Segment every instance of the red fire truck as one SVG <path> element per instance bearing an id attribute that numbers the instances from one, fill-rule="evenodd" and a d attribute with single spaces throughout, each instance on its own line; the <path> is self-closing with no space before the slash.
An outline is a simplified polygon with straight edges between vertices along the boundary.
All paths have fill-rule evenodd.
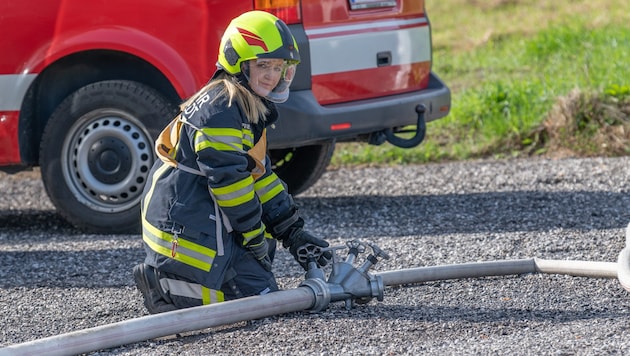
<path id="1" fill-rule="evenodd" d="M 294 194 L 302 192 L 318 180 L 326 169 L 337 142 L 352 140 L 379 144 L 386 141 L 402 147 L 412 147 L 423 141 L 425 122 L 447 116 L 450 106 L 450 91 L 432 71 L 431 31 L 423 0 L 89 0 L 2 0 L 0 6 L 0 170 L 12 172 L 39 166 L 47 193 L 60 214 L 77 227 L 96 233 L 118 233 L 139 231 L 139 203 L 148 172 L 154 160 L 153 139 L 176 112 L 178 104 L 206 83 L 214 72 L 220 38 L 230 20 L 242 13 L 254 9 L 269 11 L 285 21 L 297 39 L 302 60 L 288 101 L 280 106 L 280 121 L 269 133 L 269 153 L 276 171 Z M 413 137 L 404 139 L 397 135 L 401 129 L 415 127 Z"/>

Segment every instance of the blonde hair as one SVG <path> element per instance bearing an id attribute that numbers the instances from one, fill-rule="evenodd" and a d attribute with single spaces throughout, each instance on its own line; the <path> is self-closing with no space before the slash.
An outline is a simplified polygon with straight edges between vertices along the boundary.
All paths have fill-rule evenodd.
<path id="1" fill-rule="evenodd" d="M 228 108 L 236 101 L 237 105 L 243 110 L 249 122 L 256 124 L 261 120 L 265 120 L 265 115 L 270 111 L 261 99 L 237 81 L 235 77 L 226 73 L 221 73 L 180 105 L 180 110 L 182 111 L 196 100 L 200 96 L 212 89 L 220 86 L 218 93 L 209 103 L 212 103 L 219 98 L 225 96 L 228 98 Z"/>

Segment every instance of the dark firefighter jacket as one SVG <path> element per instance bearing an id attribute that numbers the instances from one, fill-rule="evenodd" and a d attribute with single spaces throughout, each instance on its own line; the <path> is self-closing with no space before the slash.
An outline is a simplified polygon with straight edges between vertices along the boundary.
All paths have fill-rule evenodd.
<path id="1" fill-rule="evenodd" d="M 180 166 L 191 167 L 202 172 L 203 176 L 172 167 L 157 159 L 152 169 L 150 181 L 146 184 L 142 204 L 143 239 L 147 253 L 146 263 L 166 272 L 181 276 L 213 290 L 220 290 L 234 244 L 243 244 L 243 238 L 253 237 L 265 229 L 265 225 L 294 208 L 292 199 L 281 180 L 271 169 L 269 157 L 265 159 L 265 173 L 255 180 L 251 174 L 252 164 L 247 152 L 260 140 L 266 125 L 275 120 L 274 114 L 265 121 L 261 120 L 256 124 L 250 123 L 236 102 L 229 106 L 226 98 L 218 98 L 209 103 L 216 95 L 216 89 L 211 89 L 184 110 L 182 117 L 189 123 L 181 126 L 179 142 L 175 147 L 174 155 Z M 213 197 L 221 212 L 218 217 Z"/>

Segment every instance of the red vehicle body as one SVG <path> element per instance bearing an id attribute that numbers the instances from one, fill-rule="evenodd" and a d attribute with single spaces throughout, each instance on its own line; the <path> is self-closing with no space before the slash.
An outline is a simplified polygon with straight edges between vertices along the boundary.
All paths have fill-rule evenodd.
<path id="1" fill-rule="evenodd" d="M 137 231 L 140 195 L 153 159 L 153 139 L 176 112 L 178 104 L 205 84 L 214 72 L 220 38 L 230 19 L 254 8 L 271 12 L 288 23 L 297 40 L 302 58 L 289 100 L 280 106 L 280 121 L 269 133 L 269 153 L 276 170 L 294 194 L 305 190 L 319 179 L 329 163 L 337 141 L 358 140 L 379 144 L 387 141 L 405 147 L 415 146 L 422 140 L 424 123 L 447 115 L 450 108 L 450 91 L 432 71 L 430 23 L 422 0 L 182 0 L 159 1 L 141 0 L 2 0 L 0 6 L 0 168 L 8 173 L 40 165 L 47 192 L 60 213 L 78 227 L 102 233 Z M 409 143 L 394 135 L 399 129 L 417 124 L 419 140 Z"/>

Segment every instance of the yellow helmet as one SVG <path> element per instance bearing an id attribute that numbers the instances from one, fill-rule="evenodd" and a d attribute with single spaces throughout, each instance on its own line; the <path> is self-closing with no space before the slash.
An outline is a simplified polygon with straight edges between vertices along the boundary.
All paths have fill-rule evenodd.
<path id="1" fill-rule="evenodd" d="M 233 19 L 225 31 L 221 41 L 218 59 L 218 65 L 227 72 L 234 75 L 241 72 L 241 62 L 259 58 L 277 58 L 286 60 L 292 64 L 300 63 L 300 58 L 297 44 L 287 25 L 275 16 L 267 12 L 261 11 L 249 11 Z"/>

